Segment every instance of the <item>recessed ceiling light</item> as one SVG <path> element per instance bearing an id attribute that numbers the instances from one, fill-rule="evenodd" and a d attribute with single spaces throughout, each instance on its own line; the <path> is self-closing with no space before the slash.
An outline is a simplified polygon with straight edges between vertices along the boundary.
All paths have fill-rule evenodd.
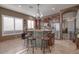
<path id="1" fill-rule="evenodd" d="M 55 10 L 55 8 L 52 8 L 52 10 Z"/>
<path id="2" fill-rule="evenodd" d="M 29 8 L 33 8 L 33 6 L 29 6 Z"/>
<path id="3" fill-rule="evenodd" d="M 20 7 L 22 7 L 22 5 L 17 6 Z"/>

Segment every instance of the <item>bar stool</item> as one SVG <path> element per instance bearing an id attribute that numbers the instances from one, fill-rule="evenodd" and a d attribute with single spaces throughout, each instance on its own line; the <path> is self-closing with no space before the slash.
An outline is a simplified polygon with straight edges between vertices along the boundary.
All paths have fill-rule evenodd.
<path id="1" fill-rule="evenodd" d="M 25 40 L 24 41 L 24 49 L 26 46 L 26 33 L 22 33 L 21 35 L 21 39 Z"/>
<path id="2" fill-rule="evenodd" d="M 29 48 L 29 43 L 30 39 L 29 41 L 29 36 L 26 37 L 27 43 L 26 41 L 27 45 L 26 47 L 28 52 Z"/>
<path id="3" fill-rule="evenodd" d="M 29 41 L 32 49 L 32 53 L 34 53 L 34 50 L 36 46 L 36 39 L 32 37 L 29 37 Z M 28 47 L 28 49 L 29 49 L 29 48 Z"/>
<path id="4" fill-rule="evenodd" d="M 48 49 L 48 38 L 43 38 L 42 41 L 41 45 L 41 49 L 43 52 L 44 54 L 47 47 Z"/>
<path id="5" fill-rule="evenodd" d="M 27 49 L 27 51 L 28 51 L 30 47 L 32 48 L 32 52 L 34 53 L 34 48 L 36 47 L 36 40 L 37 39 L 33 38 L 32 34 L 30 35 L 29 33 L 27 36 L 26 34 L 24 41 L 24 45 Z M 35 43 L 33 43 L 34 41 Z M 34 47 L 34 45 L 35 45 L 35 46 Z M 31 46 L 30 46 L 30 45 L 31 45 Z"/>
<path id="6" fill-rule="evenodd" d="M 33 54 L 34 52 L 35 47 L 36 49 L 36 38 L 32 38 L 31 42 L 32 52 Z"/>
<path id="7" fill-rule="evenodd" d="M 48 34 L 49 39 L 48 40 L 48 45 L 49 51 L 51 54 L 52 47 L 54 44 L 54 33 L 49 33 L 51 34 Z"/>

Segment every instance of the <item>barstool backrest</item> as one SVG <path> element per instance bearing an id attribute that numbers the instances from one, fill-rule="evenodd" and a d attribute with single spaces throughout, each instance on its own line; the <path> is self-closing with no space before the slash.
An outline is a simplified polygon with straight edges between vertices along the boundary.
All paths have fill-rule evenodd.
<path id="1" fill-rule="evenodd" d="M 22 33 L 21 38 L 23 39 L 27 38 L 25 37 L 26 33 Z"/>

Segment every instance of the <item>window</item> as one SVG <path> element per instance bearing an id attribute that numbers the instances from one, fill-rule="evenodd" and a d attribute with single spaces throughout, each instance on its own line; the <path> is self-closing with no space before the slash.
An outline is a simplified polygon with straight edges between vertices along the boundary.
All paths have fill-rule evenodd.
<path id="1" fill-rule="evenodd" d="M 7 16 L 3 16 L 3 29 L 4 33 L 6 31 L 13 31 L 14 29 L 14 19 L 11 17 Z"/>
<path id="2" fill-rule="evenodd" d="M 34 29 L 34 21 L 33 20 L 29 20 L 28 19 L 27 24 L 28 29 Z"/>
<path id="3" fill-rule="evenodd" d="M 10 35 L 18 34 L 22 33 L 23 29 L 23 19 L 21 18 L 11 17 L 13 16 L 2 15 L 2 34 L 3 36 Z"/>
<path id="4" fill-rule="evenodd" d="M 19 18 L 15 18 L 15 30 L 23 30 L 23 20 Z"/>

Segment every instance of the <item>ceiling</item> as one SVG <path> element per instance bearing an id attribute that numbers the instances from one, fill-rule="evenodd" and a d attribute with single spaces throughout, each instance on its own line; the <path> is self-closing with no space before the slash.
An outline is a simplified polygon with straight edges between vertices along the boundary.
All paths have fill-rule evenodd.
<path id="1" fill-rule="evenodd" d="M 34 16 L 37 14 L 37 4 L 0 4 L 0 7 L 2 7 L 15 11 L 25 14 L 29 15 Z M 58 12 L 63 9 L 71 7 L 77 5 L 75 4 L 40 4 L 39 7 L 40 11 L 43 16 L 45 16 L 57 13 Z"/>

